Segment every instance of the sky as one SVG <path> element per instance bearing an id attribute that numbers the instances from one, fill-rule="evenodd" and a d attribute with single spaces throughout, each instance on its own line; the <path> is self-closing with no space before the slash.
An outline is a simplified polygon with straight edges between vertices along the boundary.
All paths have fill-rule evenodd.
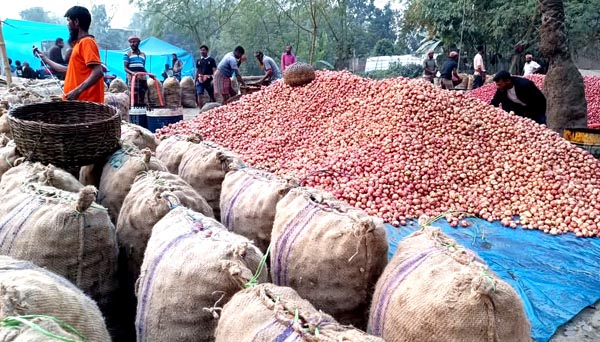
<path id="1" fill-rule="evenodd" d="M 137 10 L 135 6 L 129 4 L 129 0 L 74 0 L 70 1 L 60 0 L 2 0 L 0 19 L 20 19 L 19 11 L 33 7 L 42 7 L 48 12 L 59 17 L 63 17 L 66 11 L 72 6 L 77 5 L 87 7 L 90 11 L 93 4 L 104 4 L 106 8 L 108 17 L 113 16 L 111 23 L 111 28 L 128 28 L 131 17 Z"/>
<path id="2" fill-rule="evenodd" d="M 92 4 L 105 4 L 108 16 L 112 16 L 111 28 L 128 28 L 131 17 L 138 9 L 134 6 L 129 4 L 129 0 L 76 0 L 72 1 L 58 0 L 2 0 L 2 10 L 0 15 L 0 19 L 20 19 L 19 11 L 33 7 L 42 7 L 46 10 L 59 17 L 63 17 L 65 12 L 71 7 L 75 5 L 80 5 L 86 7 L 91 10 Z M 375 5 L 382 7 L 390 0 L 375 0 Z M 400 1 L 393 1 L 395 4 L 394 8 L 396 8 Z"/>

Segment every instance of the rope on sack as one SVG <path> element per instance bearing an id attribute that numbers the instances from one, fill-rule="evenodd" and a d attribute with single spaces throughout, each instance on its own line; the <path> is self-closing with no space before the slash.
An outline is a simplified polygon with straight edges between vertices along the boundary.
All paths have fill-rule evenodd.
<path id="1" fill-rule="evenodd" d="M 67 323 L 60 320 L 56 318 L 51 316 L 41 315 L 22 315 L 20 316 L 9 316 L 0 322 L 0 326 L 5 327 L 12 329 L 16 329 L 23 325 L 25 325 L 46 336 L 60 341 L 67 342 L 77 342 L 79 341 L 69 338 L 60 336 L 53 333 L 47 330 L 32 322 L 31 320 L 37 318 L 42 318 L 51 320 L 55 322 L 64 328 L 78 337 L 83 341 L 87 341 L 87 338 L 76 329 Z"/>
<path id="2" fill-rule="evenodd" d="M 267 259 L 269 256 L 273 242 L 271 241 L 266 251 L 266 252 L 261 259 L 258 266 L 256 271 L 252 278 L 244 285 L 245 290 L 246 289 L 255 286 L 259 284 L 258 280 L 260 276 L 266 265 Z"/>

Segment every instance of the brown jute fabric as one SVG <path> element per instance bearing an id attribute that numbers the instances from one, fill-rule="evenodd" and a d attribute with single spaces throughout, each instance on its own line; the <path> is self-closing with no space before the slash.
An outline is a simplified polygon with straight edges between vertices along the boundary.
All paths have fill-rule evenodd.
<path id="1" fill-rule="evenodd" d="M 151 151 L 147 149 L 140 151 L 137 148 L 129 147 L 120 150 L 113 154 L 103 168 L 98 197 L 99 203 L 107 208 L 111 220 L 116 223 L 123 202 L 137 176 L 144 172 L 152 170 L 167 171 L 166 167 L 158 160 L 151 155 Z"/>
<path id="2" fill-rule="evenodd" d="M 313 81 L 316 77 L 314 69 L 311 65 L 301 62 L 296 62 L 285 69 L 284 74 L 284 83 L 292 87 L 301 86 L 305 85 Z"/>
<path id="3" fill-rule="evenodd" d="M 185 153 L 181 160 L 179 168 L 179 175 L 206 199 L 209 204 L 212 208 L 216 218 L 220 218 L 220 197 L 222 184 L 225 177 L 226 173 L 243 165 L 242 160 L 237 156 L 214 143 L 207 141 L 203 141 L 198 144 L 191 146 Z"/>
<path id="4" fill-rule="evenodd" d="M 141 150 L 145 148 L 149 149 L 153 152 L 155 151 L 160 142 L 151 131 L 143 127 L 127 122 L 123 121 L 121 124 L 121 144 L 124 146 L 134 146 Z"/>
<path id="5" fill-rule="evenodd" d="M 19 189 L 28 183 L 36 183 L 49 186 L 66 191 L 76 193 L 82 190 L 84 186 L 73 176 L 69 173 L 52 165 L 44 165 L 40 163 L 23 162 L 10 169 L 4 174 L 0 183 L 0 195 L 8 193 L 16 189 Z"/>
<path id="6" fill-rule="evenodd" d="M 129 94 L 129 88 L 123 80 L 119 78 L 115 78 L 117 79 L 112 80 L 109 86 L 109 92 L 114 93 L 124 93 Z"/>
<path id="7" fill-rule="evenodd" d="M 96 303 L 85 295 L 80 290 L 67 280 L 29 262 L 19 260 L 4 256 L 0 256 L 0 320 L 10 316 L 35 315 L 44 315 L 53 317 L 69 324 L 87 338 L 88 342 L 109 342 L 110 338 L 101 313 Z M 33 331 L 25 328 L 14 331 L 4 328 L 0 328 L 0 341 L 29 342 L 55 341 L 47 337 L 42 338 Z M 58 327 L 47 320 L 33 320 L 50 331 L 56 331 Z"/>
<path id="8" fill-rule="evenodd" d="M 316 308 L 327 312 L 343 324 L 351 324 L 362 329 L 366 326 L 367 314 L 374 287 L 387 262 L 388 245 L 383 222 L 344 202 L 336 200 L 333 195 L 310 188 L 294 188 L 278 203 L 271 238 L 272 248 L 270 257 L 272 282 L 277 285 L 292 287 L 304 298 L 310 301 Z"/>
<path id="9" fill-rule="evenodd" d="M 296 291 L 288 287 L 279 287 L 275 285 L 266 283 L 255 286 L 239 292 L 224 306 L 216 332 L 216 342 L 285 341 L 289 340 L 307 342 L 336 342 L 340 341 L 355 342 L 383 342 L 381 338 L 374 337 L 352 327 L 340 325 L 333 317 L 316 309 L 312 304 L 300 297 Z M 243 321 L 243 328 L 239 323 Z"/>
<path id="10" fill-rule="evenodd" d="M 186 108 L 197 108 L 196 96 L 196 92 L 195 83 L 192 77 L 186 76 L 182 78 L 180 85 L 181 85 L 181 91 L 182 95 L 181 100 L 181 105 Z"/>
<path id="11" fill-rule="evenodd" d="M 178 80 L 174 77 L 169 77 L 164 81 L 163 86 L 163 90 L 165 105 L 167 107 L 181 107 L 181 100 L 182 94 L 181 87 Z"/>
<path id="12" fill-rule="evenodd" d="M 0 341 L 7 342 L 41 342 L 58 341 L 27 325 L 23 324 L 16 328 L 10 327 L 4 327 L 0 326 Z M 63 328 L 60 324 L 50 318 L 44 318 L 36 317 L 38 318 L 29 319 L 30 322 L 36 325 L 48 333 L 77 342 L 84 342 L 87 341 L 72 332 L 68 332 L 68 328 Z"/>
<path id="13" fill-rule="evenodd" d="M 138 298 L 136 325 L 138 342 L 170 341 L 187 342 L 214 341 L 214 333 L 218 320 L 218 311 L 236 292 L 240 291 L 257 270 L 262 254 L 249 240 L 226 230 L 219 222 L 183 207 L 176 207 L 155 225 L 147 247 L 136 293 Z M 268 276 L 265 269 L 258 277 L 258 282 L 265 282 Z"/>
<path id="14" fill-rule="evenodd" d="M 148 78 L 147 82 L 148 88 L 147 94 L 149 106 L 154 108 L 156 107 L 160 107 L 160 99 L 155 85 L 156 81 L 152 78 Z M 161 82 L 158 82 L 161 93 L 163 92 L 163 87 Z"/>
<path id="15" fill-rule="evenodd" d="M 427 227 L 412 234 L 401 241 L 395 254 L 377 284 L 370 312 L 369 332 L 390 342 L 415 341 L 445 342 L 450 341 L 481 342 L 530 342 L 530 325 L 525 314 L 520 298 L 510 285 L 500 279 L 471 251 L 466 249 L 434 227 Z"/>
<path id="16" fill-rule="evenodd" d="M 205 200 L 193 188 L 177 175 L 159 171 L 148 171 L 138 176 L 129 193 L 125 198 L 119 217 L 117 227 L 117 234 L 122 253 L 124 252 L 129 264 L 129 271 L 132 275 L 133 279 L 137 279 L 139 275 L 139 270 L 142 264 L 147 243 L 151 235 L 153 226 L 159 221 L 175 206 L 182 205 L 208 217 L 214 218 L 212 209 Z"/>
<path id="17" fill-rule="evenodd" d="M 15 166 L 15 162 L 20 156 L 16 149 L 16 145 L 13 141 L 8 139 L 8 136 L 1 134 L 0 139 L 0 179 L 4 173 L 5 173 L 11 168 Z"/>
<path id="18" fill-rule="evenodd" d="M 115 287 L 115 276 L 118 250 L 115 229 L 110 221 L 105 208 L 94 203 L 96 196 L 96 189 L 92 187 L 84 187 L 79 194 L 72 193 L 33 183 L 0 198 L 3 204 L 0 208 L 1 224 L 3 228 L 0 232 L 0 254 L 32 262 L 70 280 L 74 284 L 95 300 L 104 309 L 110 302 L 110 297 Z"/>
<path id="19" fill-rule="evenodd" d="M 119 112 L 121 120 L 125 121 L 129 121 L 130 102 L 130 98 L 128 94 L 124 93 L 113 93 L 109 92 L 105 94 L 104 99 L 104 103 L 117 109 Z"/>
<path id="20" fill-rule="evenodd" d="M 227 173 L 223 182 L 220 199 L 221 217 L 221 222 L 228 229 L 253 241 L 261 250 L 265 253 L 271 239 L 271 232 L 275 216 L 276 205 L 293 187 L 297 187 L 298 183 L 291 179 L 287 180 L 279 178 L 272 174 L 264 171 L 248 168 L 244 168 Z"/>
<path id="21" fill-rule="evenodd" d="M 170 172 L 176 174 L 178 173 L 180 163 L 183 156 L 192 145 L 197 144 L 202 141 L 202 137 L 198 133 L 193 135 L 178 135 L 169 137 L 162 140 L 156 149 L 156 158 L 162 161 Z"/>
<path id="22" fill-rule="evenodd" d="M 0 133 L 7 135 L 9 137 L 11 137 L 10 126 L 8 120 L 8 111 L 2 108 L 0 108 Z"/>

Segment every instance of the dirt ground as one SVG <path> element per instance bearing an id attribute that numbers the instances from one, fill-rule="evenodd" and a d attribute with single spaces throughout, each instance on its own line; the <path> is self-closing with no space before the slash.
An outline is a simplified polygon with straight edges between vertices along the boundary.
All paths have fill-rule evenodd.
<path id="1" fill-rule="evenodd" d="M 600 341 L 600 301 L 594 305 L 585 309 L 577 316 L 563 327 L 559 328 L 557 332 L 551 340 L 551 342 L 596 342 Z"/>

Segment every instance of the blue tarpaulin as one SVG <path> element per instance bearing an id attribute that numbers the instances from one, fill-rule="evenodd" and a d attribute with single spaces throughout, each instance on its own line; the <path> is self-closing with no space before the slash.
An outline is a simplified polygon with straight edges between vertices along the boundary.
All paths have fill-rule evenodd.
<path id="1" fill-rule="evenodd" d="M 473 226 L 466 228 L 453 228 L 443 219 L 434 224 L 462 245 L 475 251 L 489 266 L 500 277 L 512 286 L 520 295 L 532 327 L 532 338 L 539 342 L 546 342 L 552 337 L 559 327 L 569 321 L 582 310 L 600 300 L 600 239 L 592 239 L 578 238 L 571 234 L 556 236 L 545 234 L 539 231 L 505 228 L 498 222 L 490 223 L 484 220 L 469 218 Z M 396 228 L 390 225 L 386 225 L 389 243 L 389 255 L 391 259 L 397 248 L 398 242 L 418 228 L 415 220 L 414 226 Z"/>

